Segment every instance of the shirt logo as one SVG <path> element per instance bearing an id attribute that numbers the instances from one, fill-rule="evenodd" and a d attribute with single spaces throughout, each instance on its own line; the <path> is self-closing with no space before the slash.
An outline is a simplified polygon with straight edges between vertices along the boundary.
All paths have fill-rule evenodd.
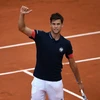
<path id="1" fill-rule="evenodd" d="M 63 52 L 63 48 L 61 46 L 59 49 L 60 52 Z"/>

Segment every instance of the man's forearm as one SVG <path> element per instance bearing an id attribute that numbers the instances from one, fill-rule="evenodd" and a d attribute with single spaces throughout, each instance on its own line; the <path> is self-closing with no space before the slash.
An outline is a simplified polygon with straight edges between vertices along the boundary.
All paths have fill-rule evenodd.
<path id="1" fill-rule="evenodd" d="M 19 17 L 18 26 L 19 30 L 23 32 L 25 27 L 24 17 L 25 15 L 20 13 Z"/>
<path id="2" fill-rule="evenodd" d="M 75 59 L 70 59 L 69 62 L 71 68 L 73 72 L 75 77 L 78 84 L 81 84 L 82 82 L 80 78 L 79 72 L 76 64 L 74 60 Z"/>

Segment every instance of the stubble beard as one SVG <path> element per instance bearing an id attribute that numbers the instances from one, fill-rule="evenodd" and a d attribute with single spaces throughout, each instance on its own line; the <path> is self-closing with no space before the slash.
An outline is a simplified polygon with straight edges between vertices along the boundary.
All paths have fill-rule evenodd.
<path id="1" fill-rule="evenodd" d="M 60 30 L 56 32 L 53 30 L 52 29 L 52 33 L 56 35 L 59 34 L 60 34 L 60 31 L 62 30 Z"/>

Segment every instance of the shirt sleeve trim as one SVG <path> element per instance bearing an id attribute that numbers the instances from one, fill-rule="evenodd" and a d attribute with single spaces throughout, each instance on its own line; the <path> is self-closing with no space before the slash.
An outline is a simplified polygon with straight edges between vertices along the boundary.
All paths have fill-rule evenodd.
<path id="1" fill-rule="evenodd" d="M 32 37 L 35 38 L 36 33 L 34 29 L 32 32 Z"/>
<path id="2" fill-rule="evenodd" d="M 69 56 L 68 54 L 68 58 L 73 58 L 73 54 L 70 54 Z"/>

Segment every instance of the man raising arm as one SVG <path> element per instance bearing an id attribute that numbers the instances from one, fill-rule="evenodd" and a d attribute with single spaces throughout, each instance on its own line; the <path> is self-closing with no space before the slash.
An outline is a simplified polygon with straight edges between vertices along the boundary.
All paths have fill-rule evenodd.
<path id="1" fill-rule="evenodd" d="M 73 50 L 71 44 L 71 42 L 63 37 L 61 34 L 62 26 L 63 28 L 63 23 L 64 19 L 62 15 L 58 13 L 53 13 L 50 17 L 50 32 L 47 32 L 39 30 L 35 30 L 28 28 L 25 24 L 24 20 L 25 14 L 29 13 L 33 10 L 31 10 L 23 5 L 20 10 L 20 14 L 18 24 L 19 30 L 25 34 L 33 40 L 34 40 L 36 44 L 36 48 L 37 52 L 36 57 L 37 59 L 34 72 L 34 78 L 32 82 L 31 100 L 45 100 L 46 94 L 48 95 L 48 99 L 51 100 L 64 100 L 63 87 L 62 77 L 61 72 L 63 67 L 62 64 L 63 55 L 65 54 L 69 61 L 70 68 L 71 68 L 78 83 L 80 89 L 84 90 L 83 87 L 80 77 L 78 69 L 74 60 L 73 54 Z"/>

